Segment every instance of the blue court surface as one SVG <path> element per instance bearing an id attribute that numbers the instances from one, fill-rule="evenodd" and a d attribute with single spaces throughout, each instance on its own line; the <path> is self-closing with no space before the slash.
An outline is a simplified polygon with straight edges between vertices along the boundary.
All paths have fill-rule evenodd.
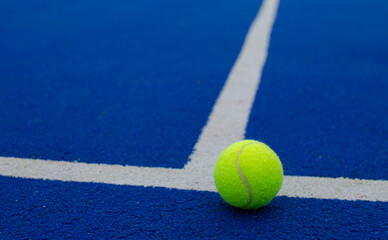
<path id="1" fill-rule="evenodd" d="M 118 0 L 57 0 L 0 0 L 0 239 L 388 239 L 388 1 L 336 0 L 245 0 L 130 1 Z M 221 199 L 214 186 L 212 169 L 221 151 L 230 144 L 245 139 L 256 139 L 269 145 L 281 159 L 285 175 L 281 192 L 269 205 L 254 211 L 243 210 L 230 206 Z"/>

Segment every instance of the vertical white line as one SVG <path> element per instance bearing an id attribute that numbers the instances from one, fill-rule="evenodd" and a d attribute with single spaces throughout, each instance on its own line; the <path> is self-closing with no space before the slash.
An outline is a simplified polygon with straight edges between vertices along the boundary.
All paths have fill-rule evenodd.
<path id="1" fill-rule="evenodd" d="M 186 164 L 185 169 L 197 173 L 199 178 L 211 176 L 214 164 L 222 150 L 232 143 L 244 139 L 245 132 L 249 116 L 251 109 L 261 77 L 262 70 L 266 61 L 270 37 L 277 12 L 279 0 L 264 0 L 258 13 L 249 30 L 239 55 L 209 117 L 206 125 L 203 129 L 198 141 L 195 146 L 192 155 L 189 157 L 190 161 Z"/>

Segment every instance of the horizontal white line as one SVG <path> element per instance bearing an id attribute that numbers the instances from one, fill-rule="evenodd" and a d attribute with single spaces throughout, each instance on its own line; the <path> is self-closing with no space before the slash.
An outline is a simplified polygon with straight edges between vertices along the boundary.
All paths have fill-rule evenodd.
<path id="1" fill-rule="evenodd" d="M 15 158 L 9 157 L 0 157 L 0 175 L 4 176 L 25 178 L 32 179 L 41 179 L 67 181 L 101 183 L 122 185 L 146 186 L 172 188 L 187 190 L 207 191 L 214 192 L 216 191 L 212 175 L 199 175 L 187 169 L 155 168 L 100 164 L 93 164 L 73 162 L 45 160 Z M 339 178 L 306 177 L 304 176 L 285 176 L 283 186 L 278 196 L 326 199 L 355 200 L 378 201 L 388 202 L 388 181 L 384 180 L 364 180 Z"/>
<path id="2" fill-rule="evenodd" d="M 282 189 L 279 194 L 280 195 L 291 197 L 327 199 L 352 200 L 379 201 L 388 202 L 388 181 L 384 180 L 367 180 L 343 178 L 314 177 L 304 176 L 285 176 Z"/>

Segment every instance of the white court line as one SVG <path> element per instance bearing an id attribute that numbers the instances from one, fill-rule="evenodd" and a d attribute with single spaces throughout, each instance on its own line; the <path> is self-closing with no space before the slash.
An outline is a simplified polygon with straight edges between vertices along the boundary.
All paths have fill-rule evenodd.
<path id="1" fill-rule="evenodd" d="M 201 134 L 192 154 L 189 158 L 191 161 L 184 167 L 193 171 L 199 171 L 199 175 L 206 175 L 211 174 L 214 166 L 214 161 L 225 148 L 234 142 L 239 141 L 244 139 L 246 128 L 251 110 L 261 77 L 262 70 L 266 61 L 271 32 L 276 17 L 279 1 L 277 0 L 268 0 L 263 2 L 259 12 L 256 18 L 253 22 L 249 30 L 239 55 L 217 100 L 209 117 L 208 121 Z"/>
<path id="2" fill-rule="evenodd" d="M 233 68 L 201 134 L 188 163 L 183 169 L 157 168 L 100 164 L 94 164 L 60 161 L 0 157 L 0 175 L 13 177 L 67 181 L 103 183 L 125 185 L 162 187 L 203 191 L 216 191 L 212 175 L 213 166 L 220 152 L 230 144 L 243 139 L 250 112 L 258 86 L 264 64 L 266 59 L 270 36 L 280 0 L 264 0 L 259 12 L 248 33 L 239 56 Z M 303 177 L 295 176 L 285 176 L 284 183 L 279 195 L 293 197 L 349 200 L 388 201 L 388 181 L 380 180 L 364 180 L 337 178 Z"/>
<path id="3" fill-rule="evenodd" d="M 212 175 L 203 175 L 200 179 L 197 172 L 193 172 L 187 169 L 155 168 L 102 164 L 93 164 L 61 161 L 43 160 L 15 158 L 0 157 L 0 175 L 32 179 L 41 179 L 67 181 L 82 182 L 104 183 L 108 184 L 142 186 L 162 187 L 189 190 L 208 191 L 215 192 L 216 190 L 213 180 Z M 388 181 L 380 180 L 365 180 L 338 178 L 304 177 L 294 176 L 285 176 L 283 186 L 278 196 L 326 199 L 355 200 L 379 201 L 388 202 Z"/>

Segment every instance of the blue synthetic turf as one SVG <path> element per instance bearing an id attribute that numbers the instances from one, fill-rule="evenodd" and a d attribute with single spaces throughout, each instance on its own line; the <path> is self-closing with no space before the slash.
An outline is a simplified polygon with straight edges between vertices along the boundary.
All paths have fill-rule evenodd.
<path id="1" fill-rule="evenodd" d="M 334 0 L 322 0 L 312 1 L 308 0 L 288 1 L 281 1 L 271 40 L 268 57 L 249 121 L 246 136 L 248 138 L 258 139 L 267 143 L 278 153 L 284 164 L 285 174 L 291 175 L 358 178 L 369 179 L 388 179 L 388 23 L 387 19 L 388 1 Z"/>
<path id="2" fill-rule="evenodd" d="M 0 177 L 0 238 L 5 239 L 45 239 L 61 238 L 84 239 L 117 238 L 147 239 L 159 237 L 166 239 L 188 238 L 193 239 L 207 238 L 214 239 L 331 239 L 387 239 L 388 203 L 355 201 L 319 200 L 278 197 L 268 206 L 257 211 L 240 210 L 226 205 L 216 193 L 178 190 L 159 188 L 150 188 L 87 183 L 69 183 L 53 181 L 29 180 Z"/>
<path id="3" fill-rule="evenodd" d="M 181 167 L 185 164 L 243 43 L 244 36 L 262 1 L 212 0 L 162 1 L 140 0 L 129 1 L 121 0 L 0 0 L 0 157 L 4 156 L 144 166 Z M 283 162 L 286 175 L 388 179 L 388 38 L 388 1 L 336 0 L 281 0 L 271 39 L 269 53 L 248 125 L 246 136 L 266 142 L 278 153 Z M 224 203 L 217 193 L 173 189 L 24 179 L 0 176 L 0 240 L 31 239 L 322 239 L 388 239 L 388 202 L 327 200 L 276 197 L 269 205 L 257 211 L 239 210 Z"/>
<path id="4" fill-rule="evenodd" d="M 52 1 L 45 0 L 29 1 L 25 0 L 7 1 L 2 0 L 0 7 L 0 156 L 5 156 L 144 166 L 183 167 L 192 151 L 231 68 L 236 60 L 247 31 L 259 8 L 261 1 L 189 0 L 150 1 L 99 0 L 93 1 L 66 0 Z"/>

